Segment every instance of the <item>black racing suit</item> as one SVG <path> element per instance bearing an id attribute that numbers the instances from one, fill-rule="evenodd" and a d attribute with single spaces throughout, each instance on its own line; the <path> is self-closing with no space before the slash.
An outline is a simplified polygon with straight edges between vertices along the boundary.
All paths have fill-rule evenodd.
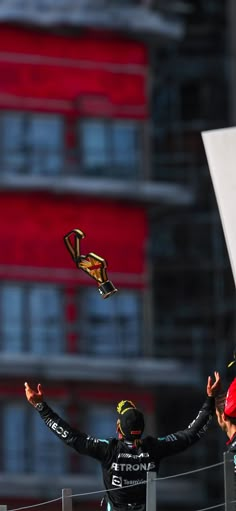
<path id="1" fill-rule="evenodd" d="M 233 468 L 232 466 L 234 473 L 234 480 L 233 489 L 230 484 L 228 488 L 227 487 L 227 478 L 226 481 L 225 494 L 225 498 L 228 502 L 228 498 L 231 502 L 231 497 L 233 502 L 236 502 L 236 433 L 234 433 L 234 434 L 227 443 L 227 452 L 229 452 L 233 454 Z M 231 468 L 231 464 L 230 462 L 230 466 Z"/>
<path id="2" fill-rule="evenodd" d="M 163 458 L 180 452 L 191 446 L 201 438 L 207 430 L 214 411 L 214 398 L 207 398 L 196 418 L 187 428 L 162 438 L 148 436 L 142 439 L 139 446 L 135 446 L 130 442 L 114 438 L 106 439 L 98 439 L 74 429 L 54 412 L 45 402 L 36 406 L 46 425 L 62 440 L 69 446 L 75 449 L 78 453 L 92 457 L 99 461 L 102 467 L 104 483 L 106 489 L 107 511 L 145 511 L 146 491 L 146 474 L 150 471 L 158 472 L 160 462 Z"/>
<path id="3" fill-rule="evenodd" d="M 226 445 L 227 445 L 227 452 L 229 452 L 234 453 L 234 457 L 233 461 L 234 465 L 235 483 L 235 497 L 236 495 L 236 432 L 231 439 L 228 441 Z"/>
<path id="4" fill-rule="evenodd" d="M 228 447 L 227 451 L 230 452 L 235 452 L 236 454 L 236 432 L 231 439 L 227 442 L 227 447 Z"/>

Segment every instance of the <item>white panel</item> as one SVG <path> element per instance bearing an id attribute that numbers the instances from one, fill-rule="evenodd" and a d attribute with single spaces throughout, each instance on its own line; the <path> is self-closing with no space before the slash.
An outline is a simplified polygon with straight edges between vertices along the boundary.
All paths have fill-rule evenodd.
<path id="1" fill-rule="evenodd" d="M 210 172 L 217 201 L 220 214 L 233 274 L 236 286 L 236 127 L 217 130 L 203 132 L 202 136 L 208 162 Z"/>

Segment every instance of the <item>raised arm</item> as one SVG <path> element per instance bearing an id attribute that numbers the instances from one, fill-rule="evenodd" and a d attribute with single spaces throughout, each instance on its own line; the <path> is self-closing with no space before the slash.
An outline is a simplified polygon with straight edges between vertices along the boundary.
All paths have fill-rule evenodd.
<path id="1" fill-rule="evenodd" d="M 215 396 L 220 392 L 220 376 L 218 372 L 214 372 L 215 380 L 208 376 L 207 385 L 207 398 L 195 419 L 192 421 L 186 429 L 173 433 L 161 438 L 158 438 L 155 446 L 158 454 L 161 457 L 172 455 L 185 450 L 186 449 L 197 442 L 207 431 L 215 410 Z"/>
<path id="2" fill-rule="evenodd" d="M 60 439 L 67 445 L 73 448 L 79 453 L 93 457 L 98 460 L 103 461 L 106 457 L 108 446 L 108 442 L 99 440 L 79 431 L 78 429 L 72 428 L 69 424 L 50 408 L 44 399 L 44 396 L 41 384 L 38 384 L 36 391 L 31 388 L 27 382 L 25 382 L 25 393 L 28 401 L 39 413 L 42 419 L 48 428 Z"/>

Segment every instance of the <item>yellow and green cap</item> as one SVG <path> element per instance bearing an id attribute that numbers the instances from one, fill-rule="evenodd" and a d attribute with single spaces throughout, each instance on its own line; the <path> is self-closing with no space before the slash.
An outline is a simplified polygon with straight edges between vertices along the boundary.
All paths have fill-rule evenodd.
<path id="1" fill-rule="evenodd" d="M 123 400 L 118 403 L 117 407 L 117 411 L 119 415 L 120 427 L 121 432 L 124 437 L 129 440 L 132 440 L 140 438 L 143 432 L 145 425 L 143 413 L 139 410 L 138 410 L 133 402 L 129 400 Z"/>

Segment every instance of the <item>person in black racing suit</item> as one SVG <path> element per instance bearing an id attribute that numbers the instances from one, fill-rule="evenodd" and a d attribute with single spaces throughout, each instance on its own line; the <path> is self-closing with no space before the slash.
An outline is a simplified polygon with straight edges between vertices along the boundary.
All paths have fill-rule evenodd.
<path id="1" fill-rule="evenodd" d="M 215 409 L 215 397 L 219 391 L 220 383 L 219 373 L 215 372 L 215 382 L 209 376 L 207 384 L 207 398 L 197 416 L 185 430 L 170 434 L 162 438 L 157 438 L 150 436 L 142 437 L 144 429 L 144 417 L 141 411 L 136 408 L 132 401 L 126 400 L 119 402 L 117 409 L 118 413 L 117 428 L 118 438 L 102 439 L 94 438 L 73 428 L 53 411 L 44 400 L 42 388 L 40 384 L 35 392 L 26 381 L 25 386 L 26 398 L 38 411 L 44 422 L 55 435 L 79 453 L 96 459 L 101 463 L 106 494 L 107 511 L 146 511 L 146 475 L 148 471 L 158 472 L 160 462 L 163 458 L 183 451 L 195 443 L 205 434 Z"/>

